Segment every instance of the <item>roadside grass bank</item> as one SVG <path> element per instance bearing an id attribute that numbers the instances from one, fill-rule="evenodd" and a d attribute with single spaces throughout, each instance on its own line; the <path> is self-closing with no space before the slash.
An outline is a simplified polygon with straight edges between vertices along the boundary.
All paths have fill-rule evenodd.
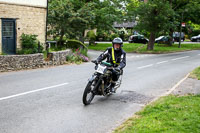
<path id="1" fill-rule="evenodd" d="M 123 49 L 127 52 L 136 52 L 137 49 L 141 47 L 142 47 L 146 46 L 143 44 L 133 43 L 135 44 L 131 43 L 130 44 L 128 43 L 124 43 L 123 45 Z M 88 49 L 100 51 L 105 51 L 108 47 L 112 47 L 112 44 L 110 43 L 100 43 L 95 46 L 93 45 L 89 45 Z"/>
<path id="2" fill-rule="evenodd" d="M 148 48 L 146 46 L 138 50 L 138 53 L 146 53 L 157 54 L 168 53 L 175 52 L 179 52 L 193 50 L 200 50 L 200 44 L 181 44 L 181 48 L 178 48 L 178 44 L 174 44 L 171 46 L 170 46 L 163 44 L 155 44 L 154 49 L 153 51 L 149 51 L 145 50 Z"/>
<path id="3" fill-rule="evenodd" d="M 146 132 L 150 133 L 157 132 L 181 132 L 185 133 L 190 132 L 199 132 L 200 126 L 200 95 L 198 95 L 178 96 L 168 95 L 170 96 L 163 97 L 151 104 L 146 106 L 143 110 L 137 113 L 136 114 L 133 118 L 131 118 L 124 123 L 113 132 L 115 133 L 141 133 Z"/>
<path id="4" fill-rule="evenodd" d="M 199 132 L 200 130 L 200 95 L 188 95 L 182 96 L 174 95 L 170 95 L 168 96 L 162 97 L 153 103 L 150 103 L 152 104 L 146 106 L 143 110 L 137 113 L 131 118 L 129 119 L 114 131 L 114 133 L 135 133 L 140 132 L 138 133 L 149 132 L 147 133 L 156 132 L 181 132 L 185 133 L 192 132 Z M 193 78 L 200 80 L 200 67 L 197 68 L 191 72 L 190 77 Z"/>
<path id="5" fill-rule="evenodd" d="M 178 48 L 178 44 L 174 44 L 171 46 L 170 46 L 163 44 L 155 44 L 154 46 L 154 50 L 152 51 L 147 51 L 147 45 L 135 43 L 125 43 L 123 47 L 124 50 L 129 53 L 133 52 L 136 53 L 154 54 L 161 54 L 166 53 L 179 52 L 193 50 L 200 50 L 200 44 L 181 44 L 181 48 Z M 108 44 L 100 43 L 102 44 L 98 44 L 95 46 L 93 45 L 88 47 L 88 48 L 93 50 L 104 51 L 107 47 L 111 47 L 112 46 L 111 42 L 110 44 L 106 43 Z"/>
<path id="6" fill-rule="evenodd" d="M 191 72 L 189 77 L 192 78 L 200 80 L 200 67 L 197 68 Z"/>

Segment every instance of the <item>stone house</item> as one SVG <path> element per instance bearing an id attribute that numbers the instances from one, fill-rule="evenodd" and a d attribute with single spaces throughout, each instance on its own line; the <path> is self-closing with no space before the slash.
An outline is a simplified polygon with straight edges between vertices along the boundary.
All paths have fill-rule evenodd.
<path id="1" fill-rule="evenodd" d="M 45 41 L 46 25 L 47 4 L 47 0 L 0 0 L 0 54 L 3 53 L 12 54 L 16 53 L 16 50 L 21 48 L 20 41 L 20 40 L 22 33 L 29 34 L 33 34 L 38 35 L 37 39 L 42 43 L 46 42 Z"/>

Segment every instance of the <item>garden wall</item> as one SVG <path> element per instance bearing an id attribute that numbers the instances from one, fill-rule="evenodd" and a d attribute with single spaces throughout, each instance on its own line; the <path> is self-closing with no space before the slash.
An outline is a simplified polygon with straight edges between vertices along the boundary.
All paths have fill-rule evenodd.
<path id="1" fill-rule="evenodd" d="M 46 63 L 48 64 L 46 65 L 61 65 L 65 63 L 66 61 L 66 56 L 70 55 L 70 54 L 73 52 L 69 49 L 65 50 L 56 52 L 52 52 L 48 53 L 48 57 L 50 61 Z"/>
<path id="2" fill-rule="evenodd" d="M 43 54 L 33 54 L 29 55 L 0 55 L 0 72 L 13 71 L 25 69 L 31 69 L 43 67 L 44 59 L 44 58 Z"/>
<path id="3" fill-rule="evenodd" d="M 45 67 L 57 65 L 61 65 L 65 63 L 66 61 L 66 56 L 72 53 L 71 50 L 67 49 L 69 50 L 60 51 L 56 52 L 52 52 L 48 54 L 49 59 L 48 61 L 44 61 L 44 55 L 41 53 L 37 54 L 23 55 L 0 55 L 0 72 L 17 71 L 17 70 L 30 69 L 40 68 Z"/>

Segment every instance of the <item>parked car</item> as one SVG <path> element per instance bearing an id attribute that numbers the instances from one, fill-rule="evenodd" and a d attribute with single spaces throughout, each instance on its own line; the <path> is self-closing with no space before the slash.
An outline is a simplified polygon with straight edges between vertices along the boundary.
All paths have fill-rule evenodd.
<path id="1" fill-rule="evenodd" d="M 161 36 L 155 39 L 155 43 L 159 43 L 168 44 L 170 40 L 169 36 Z M 173 38 L 173 42 L 174 44 L 174 40 Z"/>
<path id="2" fill-rule="evenodd" d="M 174 32 L 173 35 L 174 41 L 179 42 L 179 40 L 180 32 Z M 185 35 L 182 31 L 181 33 L 181 41 L 184 41 L 185 39 Z"/>
<path id="3" fill-rule="evenodd" d="M 200 42 L 200 34 L 197 36 L 190 37 L 192 38 L 190 40 L 193 42 Z"/>
<path id="4" fill-rule="evenodd" d="M 144 44 L 148 43 L 149 40 L 147 39 L 142 35 L 132 35 L 131 37 L 130 35 L 128 42 L 131 43 L 144 43 Z"/>

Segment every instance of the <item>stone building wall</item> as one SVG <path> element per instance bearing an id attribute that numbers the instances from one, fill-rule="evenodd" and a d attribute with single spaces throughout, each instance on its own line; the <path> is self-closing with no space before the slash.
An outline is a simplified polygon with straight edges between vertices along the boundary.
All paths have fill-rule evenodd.
<path id="1" fill-rule="evenodd" d="M 44 7 L 37 7 L 25 5 L 12 4 L 3 2 L 0 1 L 0 18 L 9 18 L 16 19 L 16 37 L 17 47 L 15 48 L 21 48 L 20 42 L 20 38 L 22 34 L 22 33 L 29 34 L 33 34 L 38 35 L 37 39 L 42 43 L 46 42 L 45 41 L 46 23 L 46 8 Z M 0 48 L 0 52 L 2 52 L 2 40 L 0 39 Z M 2 30 L 1 23 L 0 25 L 0 31 Z M 0 34 L 0 38 L 3 37 Z M 0 33 L 1 34 L 1 31 Z"/>

